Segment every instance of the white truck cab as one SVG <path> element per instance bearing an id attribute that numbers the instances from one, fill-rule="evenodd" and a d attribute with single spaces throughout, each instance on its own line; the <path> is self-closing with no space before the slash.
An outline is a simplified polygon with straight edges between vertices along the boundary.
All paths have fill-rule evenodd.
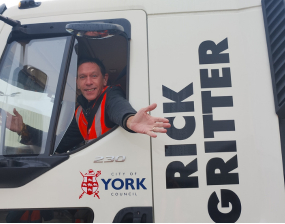
<path id="1" fill-rule="evenodd" d="M 208 222 L 285 222 L 284 167 L 281 154 L 285 149 L 285 43 L 285 6 L 283 0 L 106 0 L 94 0 L 38 2 L 24 0 L 19 6 L 5 10 L 5 4 L 0 7 L 0 94 L 0 222 Z M 120 85 L 131 105 L 137 110 L 157 102 L 157 107 L 150 115 L 158 117 L 166 117 L 172 125 L 166 133 L 152 139 L 146 135 L 130 133 L 117 126 L 97 139 L 67 148 L 65 153 L 56 153 L 57 149 L 73 117 L 77 104 L 76 100 L 80 92 L 76 87 L 77 63 L 83 57 L 98 58 L 103 62 L 109 75 L 109 85 Z M 29 142 L 24 144 L 21 136 L 7 129 L 7 113 L 15 114 L 15 110 L 19 112 L 28 126 L 38 130 L 37 143 Z M 86 31 L 98 33 L 90 37 Z"/>

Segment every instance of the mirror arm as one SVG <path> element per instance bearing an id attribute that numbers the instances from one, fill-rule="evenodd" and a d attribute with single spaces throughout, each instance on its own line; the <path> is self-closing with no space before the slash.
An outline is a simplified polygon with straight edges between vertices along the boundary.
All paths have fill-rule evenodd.
<path id="1" fill-rule="evenodd" d="M 13 27 L 20 26 L 21 25 L 20 21 L 14 20 L 7 17 L 5 17 L 1 15 L 0 16 L 0 20 Z"/>
<path id="2" fill-rule="evenodd" d="M 2 15 L 7 9 L 6 5 L 5 4 L 1 4 L 3 5 L 0 5 L 0 14 Z"/>

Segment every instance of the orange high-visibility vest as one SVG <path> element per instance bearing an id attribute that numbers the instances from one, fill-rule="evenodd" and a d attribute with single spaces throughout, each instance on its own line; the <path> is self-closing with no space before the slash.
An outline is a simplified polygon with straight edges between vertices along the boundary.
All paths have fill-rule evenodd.
<path id="1" fill-rule="evenodd" d="M 106 93 L 103 98 L 99 107 L 96 113 L 92 124 L 89 130 L 87 130 L 88 126 L 88 123 L 86 118 L 85 117 L 81 106 L 78 107 L 75 112 L 75 117 L 80 131 L 82 135 L 86 142 L 93 139 L 97 138 L 111 129 L 112 128 L 108 128 L 105 124 L 105 106 L 107 93 Z M 101 95 L 105 92 L 108 87 L 105 87 L 102 92 Z M 95 103 L 93 106 L 97 103 L 95 101 Z"/>

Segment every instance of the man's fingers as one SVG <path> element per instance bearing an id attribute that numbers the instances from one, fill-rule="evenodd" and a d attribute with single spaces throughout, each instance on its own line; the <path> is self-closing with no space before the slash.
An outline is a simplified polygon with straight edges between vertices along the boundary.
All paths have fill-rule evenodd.
<path id="1" fill-rule="evenodd" d="M 155 122 L 154 127 L 158 127 L 169 128 L 171 127 L 170 123 L 165 123 L 159 122 L 161 123 L 156 123 Z"/>
<path id="2" fill-rule="evenodd" d="M 165 128 L 161 127 L 156 127 L 151 131 L 159 133 L 166 133 L 167 131 Z"/>
<path id="3" fill-rule="evenodd" d="M 15 108 L 13 109 L 13 113 L 17 116 L 21 116 Z"/>
<path id="4" fill-rule="evenodd" d="M 154 117 L 155 122 L 158 122 L 169 123 L 169 120 L 165 118 L 158 117 Z"/>
<path id="5" fill-rule="evenodd" d="M 158 136 L 152 131 L 148 131 L 145 133 L 151 137 L 156 138 Z"/>
<path id="6" fill-rule="evenodd" d="M 145 112 L 148 112 L 153 110 L 158 106 L 156 105 L 158 104 L 154 103 L 145 108 Z"/>

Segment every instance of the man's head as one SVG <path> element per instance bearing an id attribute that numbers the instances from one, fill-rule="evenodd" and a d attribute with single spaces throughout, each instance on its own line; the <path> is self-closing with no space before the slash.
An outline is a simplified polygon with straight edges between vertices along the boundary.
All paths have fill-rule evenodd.
<path id="1" fill-rule="evenodd" d="M 108 75 L 105 71 L 105 68 L 103 64 L 100 60 L 96 59 L 84 59 L 79 61 L 78 65 L 77 84 L 77 88 L 80 89 L 84 97 L 89 101 L 91 101 L 95 99 L 99 96 L 103 89 L 107 84 L 108 79 Z"/>

